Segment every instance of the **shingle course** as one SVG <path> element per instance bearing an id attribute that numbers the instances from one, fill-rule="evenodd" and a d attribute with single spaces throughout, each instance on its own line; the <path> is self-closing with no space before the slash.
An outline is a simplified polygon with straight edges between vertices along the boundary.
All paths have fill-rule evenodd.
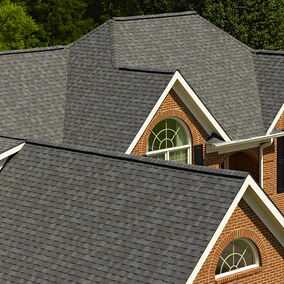
<path id="1" fill-rule="evenodd" d="M 1 172 L 0 197 L 0 213 L 1 217 L 0 246 L 1 280 L 13 282 L 24 279 L 33 283 L 76 281 L 81 283 L 87 281 L 99 283 L 113 282 L 120 283 L 184 283 L 197 262 L 240 188 L 246 176 L 242 173 L 212 169 L 166 162 L 117 154 L 92 153 L 59 147 L 27 142 L 23 149 L 9 162 Z"/>
<path id="2" fill-rule="evenodd" d="M 233 38 L 193 12 L 180 13 L 121 18 L 114 18 L 68 46 L 4 52 L 0 53 L 0 85 L 0 102 L 2 106 L 1 119 L 1 134 L 21 138 L 42 138 L 48 141 L 67 142 L 95 148 L 125 152 L 170 80 L 174 71 L 178 69 L 228 135 L 234 140 L 264 135 L 284 101 L 283 88 L 284 69 L 283 52 L 253 50 Z"/>

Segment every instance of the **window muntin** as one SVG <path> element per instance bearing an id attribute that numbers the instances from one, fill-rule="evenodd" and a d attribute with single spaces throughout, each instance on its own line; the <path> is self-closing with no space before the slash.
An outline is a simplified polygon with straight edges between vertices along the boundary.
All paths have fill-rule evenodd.
<path id="1" fill-rule="evenodd" d="M 189 132 L 187 131 L 186 127 L 183 126 L 183 122 L 177 119 L 172 118 L 168 118 L 159 122 L 154 128 L 150 135 L 148 142 L 148 148 L 147 155 L 151 157 L 179 162 L 191 163 L 191 144 Z"/>
<path id="2" fill-rule="evenodd" d="M 215 274 L 217 279 L 218 278 L 233 274 L 242 271 L 259 266 L 259 258 L 257 250 L 255 246 L 252 241 L 243 238 L 239 238 L 232 241 L 223 251 L 218 261 Z"/>

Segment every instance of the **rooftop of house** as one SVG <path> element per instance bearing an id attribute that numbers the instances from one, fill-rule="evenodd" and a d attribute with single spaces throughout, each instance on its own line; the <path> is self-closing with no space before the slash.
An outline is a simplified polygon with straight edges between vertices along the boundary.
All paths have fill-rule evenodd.
<path id="1" fill-rule="evenodd" d="M 194 12 L 179 13 L 137 17 L 115 18 L 98 27 L 82 38 L 68 46 L 4 52 L 0 53 L 0 76 L 1 135 L 29 139 L 40 138 L 52 142 L 72 143 L 97 149 L 125 152 L 172 77 L 175 70 L 179 70 L 188 83 L 232 140 L 241 139 L 264 135 L 283 104 L 284 90 L 284 52 L 254 50 L 241 43 L 204 19 Z"/>
<path id="2" fill-rule="evenodd" d="M 156 281 L 166 283 L 185 283 L 240 189 L 248 173 L 246 173 L 189 165 L 102 151 L 93 152 L 91 149 L 75 146 L 48 144 L 26 140 L 24 147 L 7 162 L 0 173 L 0 214 L 1 218 L 0 247 L 1 279 L 17 283 L 20 279 L 33 282 L 79 282 L 86 281 L 126 283 L 152 283 Z"/>

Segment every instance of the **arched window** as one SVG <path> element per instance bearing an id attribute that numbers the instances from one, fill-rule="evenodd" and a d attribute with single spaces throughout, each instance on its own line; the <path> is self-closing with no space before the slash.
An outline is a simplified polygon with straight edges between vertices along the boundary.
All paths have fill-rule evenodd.
<path id="1" fill-rule="evenodd" d="M 243 271 L 249 269 L 259 266 L 259 257 L 257 249 L 253 242 L 248 239 L 242 238 L 238 238 L 229 243 L 229 245 L 225 248 L 220 257 L 216 269 L 216 278 L 222 277 Z"/>
<path id="2" fill-rule="evenodd" d="M 170 160 L 174 161 L 179 162 L 191 163 L 191 138 L 188 130 L 185 124 L 181 120 L 174 118 L 169 118 L 159 122 L 154 128 L 150 135 L 148 142 L 148 146 L 147 153 L 148 156 L 166 160 Z"/>

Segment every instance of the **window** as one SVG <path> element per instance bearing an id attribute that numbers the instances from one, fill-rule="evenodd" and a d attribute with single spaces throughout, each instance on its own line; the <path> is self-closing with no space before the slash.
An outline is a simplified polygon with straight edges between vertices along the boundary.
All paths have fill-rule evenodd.
<path id="1" fill-rule="evenodd" d="M 284 193 L 284 137 L 282 137 L 277 139 L 277 192 L 280 193 Z"/>
<path id="2" fill-rule="evenodd" d="M 172 118 L 168 118 L 159 122 L 154 128 L 150 135 L 148 142 L 147 156 L 161 159 L 174 161 L 178 162 L 191 163 L 191 141 L 189 132 L 185 124 L 181 120 Z"/>
<path id="3" fill-rule="evenodd" d="M 216 278 L 219 278 L 259 266 L 259 258 L 257 249 L 251 240 L 242 238 L 238 238 L 233 241 L 225 248 L 220 257 L 216 269 Z"/>

